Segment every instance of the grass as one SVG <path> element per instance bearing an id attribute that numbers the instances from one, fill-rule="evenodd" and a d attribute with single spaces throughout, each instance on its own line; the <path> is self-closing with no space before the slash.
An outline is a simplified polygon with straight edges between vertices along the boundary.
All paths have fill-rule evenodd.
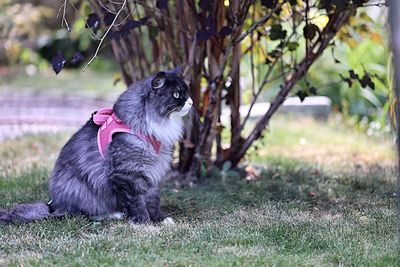
<path id="1" fill-rule="evenodd" d="M 394 155 L 391 142 L 385 138 L 368 138 L 332 121 L 323 126 L 314 121 L 276 118 L 257 152 L 253 151 L 247 158 L 261 174 L 247 181 L 240 170 L 223 173 L 212 171 L 209 178 L 192 188 L 176 188 L 170 183 L 162 188 L 162 205 L 164 210 L 179 222 L 174 226 L 149 225 L 136 226 L 128 225 L 125 221 L 111 222 L 95 222 L 83 217 L 71 217 L 60 220 L 53 219 L 29 224 L 0 227 L 0 265 L 9 266 L 23 265 L 44 266 L 48 265 L 65 266 L 268 266 L 325 266 L 329 265 L 360 266 L 400 266 L 397 235 L 398 215 L 395 208 L 393 163 Z M 9 207 L 20 201 L 47 200 L 47 178 L 60 148 L 71 133 L 64 133 L 56 135 L 27 136 L 0 143 L 0 207 Z"/>

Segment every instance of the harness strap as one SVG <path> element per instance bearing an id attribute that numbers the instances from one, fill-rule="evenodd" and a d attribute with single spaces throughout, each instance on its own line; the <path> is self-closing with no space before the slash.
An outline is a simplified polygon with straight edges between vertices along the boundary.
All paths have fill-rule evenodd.
<path id="1" fill-rule="evenodd" d="M 121 132 L 132 134 L 136 136 L 140 139 L 150 144 L 156 152 L 158 154 L 160 151 L 161 146 L 161 142 L 153 136 L 148 136 L 141 133 L 133 133 L 128 125 L 127 125 L 117 118 L 112 108 L 103 108 L 98 111 L 92 116 L 95 124 L 101 126 L 98 131 L 97 138 L 98 148 L 101 155 L 104 160 L 105 156 L 105 152 L 108 145 L 112 140 L 112 136 L 116 133 Z"/>

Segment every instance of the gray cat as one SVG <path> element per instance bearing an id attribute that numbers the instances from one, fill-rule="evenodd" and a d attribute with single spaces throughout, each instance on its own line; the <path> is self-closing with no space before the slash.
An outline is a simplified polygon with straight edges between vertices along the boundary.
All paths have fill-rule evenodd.
<path id="1" fill-rule="evenodd" d="M 62 149 L 56 163 L 49 182 L 50 193 L 52 201 L 48 204 L 42 203 L 32 203 L 20 204 L 9 210 L 0 210 L 0 223 L 25 222 L 42 219 L 52 216 L 62 216 L 66 214 L 81 214 L 96 218 L 120 217 L 123 213 L 131 223 L 141 223 L 160 222 L 166 218 L 160 209 L 160 200 L 159 181 L 167 172 L 171 165 L 173 145 L 182 137 L 183 121 L 182 117 L 188 113 L 192 106 L 192 101 L 188 94 L 188 87 L 176 71 L 169 71 L 156 74 L 132 85 L 119 97 L 112 108 L 117 118 L 130 127 L 132 133 L 140 133 L 140 135 L 128 133 L 116 133 L 107 147 L 103 159 L 99 151 L 97 136 L 99 126 L 95 124 L 92 118 L 77 132 L 70 139 Z M 160 145 L 158 150 L 149 142 L 140 136 L 149 136 L 157 140 Z"/>

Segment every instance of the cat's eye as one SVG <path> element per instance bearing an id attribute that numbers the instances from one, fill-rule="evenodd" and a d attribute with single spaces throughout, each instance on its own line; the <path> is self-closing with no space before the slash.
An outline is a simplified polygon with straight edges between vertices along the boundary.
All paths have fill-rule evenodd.
<path id="1" fill-rule="evenodd" d="M 179 92 L 176 92 L 173 94 L 174 98 L 179 98 Z"/>

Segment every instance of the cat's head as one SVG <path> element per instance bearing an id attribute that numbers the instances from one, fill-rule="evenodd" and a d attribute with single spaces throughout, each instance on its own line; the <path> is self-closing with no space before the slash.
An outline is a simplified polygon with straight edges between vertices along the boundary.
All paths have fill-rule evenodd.
<path id="1" fill-rule="evenodd" d="M 175 70 L 166 72 L 162 71 L 157 73 L 150 78 L 150 83 L 151 89 L 146 100 L 146 106 L 147 112 L 150 112 L 162 119 L 167 119 L 180 118 L 186 115 L 192 107 L 193 102 L 188 93 L 188 88 L 182 77 Z"/>
<path id="2" fill-rule="evenodd" d="M 154 135 L 165 143 L 171 144 L 177 141 L 182 134 L 183 126 L 183 122 L 182 117 L 186 115 L 192 107 L 193 102 L 188 93 L 188 87 L 177 70 L 170 71 L 162 71 L 135 83 L 128 88 L 117 100 L 113 108 L 118 118 L 129 125 L 133 131 L 138 131 Z"/>

